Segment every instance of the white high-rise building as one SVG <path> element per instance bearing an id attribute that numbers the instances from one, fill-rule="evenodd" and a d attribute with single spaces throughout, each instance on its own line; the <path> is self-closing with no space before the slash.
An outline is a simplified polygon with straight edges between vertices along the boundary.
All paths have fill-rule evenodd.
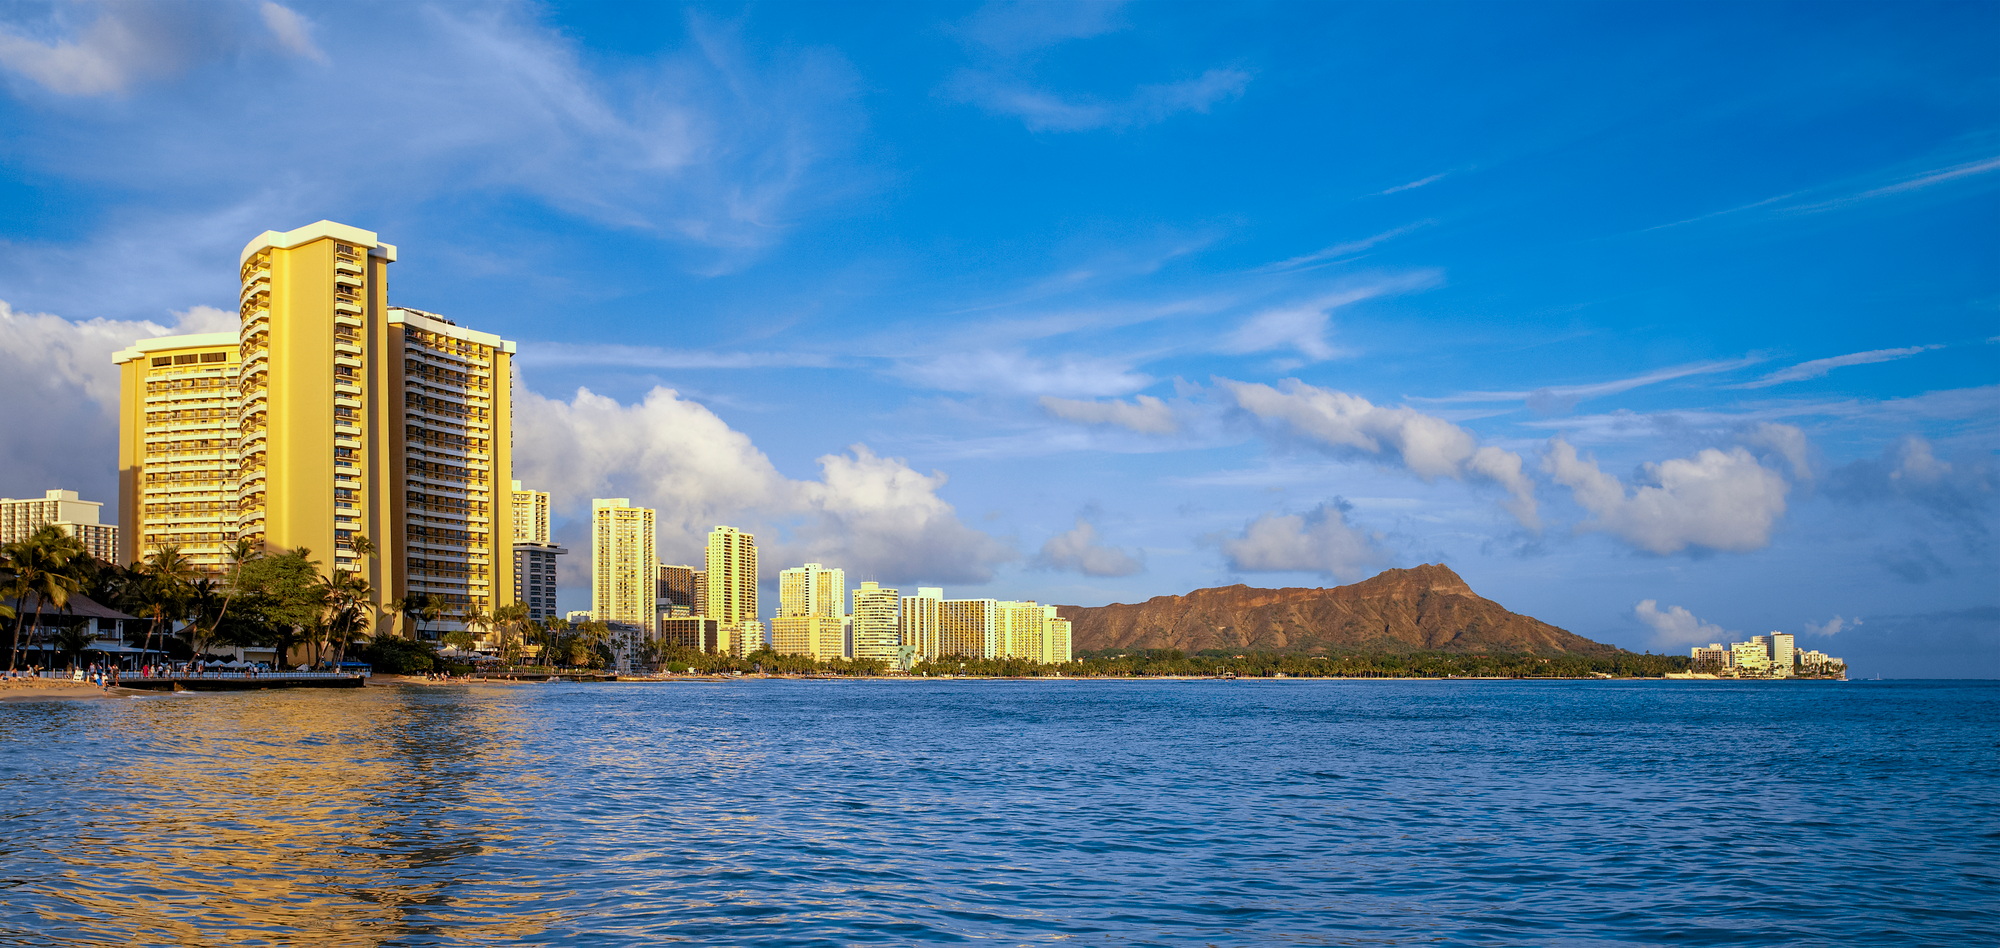
<path id="1" fill-rule="evenodd" d="M 1776 677 L 1791 677 L 1794 671 L 1796 651 L 1794 635 L 1773 631 L 1769 636 L 1771 660 L 1771 672 Z"/>
<path id="2" fill-rule="evenodd" d="M 899 644 L 899 590 L 882 587 L 874 581 L 866 581 L 853 593 L 853 651 L 855 659 L 895 662 Z"/>

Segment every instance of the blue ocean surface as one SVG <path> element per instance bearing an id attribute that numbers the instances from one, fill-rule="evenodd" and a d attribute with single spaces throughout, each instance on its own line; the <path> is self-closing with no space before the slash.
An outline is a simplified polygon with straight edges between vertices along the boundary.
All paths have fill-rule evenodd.
<path id="1" fill-rule="evenodd" d="M 877 682 L 752 680 L 722 683 L 421 686 L 0 704 L 0 944 L 75 945 L 859 945 L 2000 945 L 2000 682 L 1827 682 L 1195 681 Z"/>

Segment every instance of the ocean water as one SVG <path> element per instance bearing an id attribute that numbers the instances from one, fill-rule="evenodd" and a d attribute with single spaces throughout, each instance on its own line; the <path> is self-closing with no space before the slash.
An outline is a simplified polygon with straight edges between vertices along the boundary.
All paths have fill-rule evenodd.
<path id="1" fill-rule="evenodd" d="M 743 681 L 733 683 L 404 687 L 0 704 L 0 944 L 279 945 L 918 945 L 2000 945 L 2000 683 L 1454 682 L 885 682 Z"/>

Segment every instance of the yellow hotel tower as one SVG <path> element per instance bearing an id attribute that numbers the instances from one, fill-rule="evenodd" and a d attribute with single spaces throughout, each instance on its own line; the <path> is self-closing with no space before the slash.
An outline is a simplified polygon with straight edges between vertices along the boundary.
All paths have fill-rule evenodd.
<path id="1" fill-rule="evenodd" d="M 121 367 L 120 514 L 132 528 L 122 531 L 120 558 L 131 563 L 167 544 L 179 544 L 205 573 L 227 569 L 226 548 L 241 537 L 274 554 L 306 549 L 327 569 L 341 569 L 367 578 L 379 604 L 420 592 L 439 600 L 455 619 L 513 603 L 511 463 L 511 341 L 463 328 L 437 315 L 388 305 L 387 270 L 397 251 L 371 232 L 327 220 L 294 230 L 259 234 L 240 254 L 240 332 L 144 339 L 114 356 Z M 374 556 L 356 551 L 357 537 L 373 541 Z"/>

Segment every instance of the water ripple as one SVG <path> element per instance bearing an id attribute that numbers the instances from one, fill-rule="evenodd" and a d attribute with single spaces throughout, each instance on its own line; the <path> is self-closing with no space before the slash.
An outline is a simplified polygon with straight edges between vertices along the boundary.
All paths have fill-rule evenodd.
<path id="1" fill-rule="evenodd" d="M 353 693 L 253 693 L 139 701 L 0 705 L 0 799 L 12 816 L 0 838 L 0 944 L 327 945 L 638 944 L 1520 945 L 1868 945 L 2000 943 L 1999 685 L 1983 684 L 1786 685 L 1514 682 L 880 683 L 746 681 L 717 686 L 545 685 L 482 689 L 376 687 Z"/>

